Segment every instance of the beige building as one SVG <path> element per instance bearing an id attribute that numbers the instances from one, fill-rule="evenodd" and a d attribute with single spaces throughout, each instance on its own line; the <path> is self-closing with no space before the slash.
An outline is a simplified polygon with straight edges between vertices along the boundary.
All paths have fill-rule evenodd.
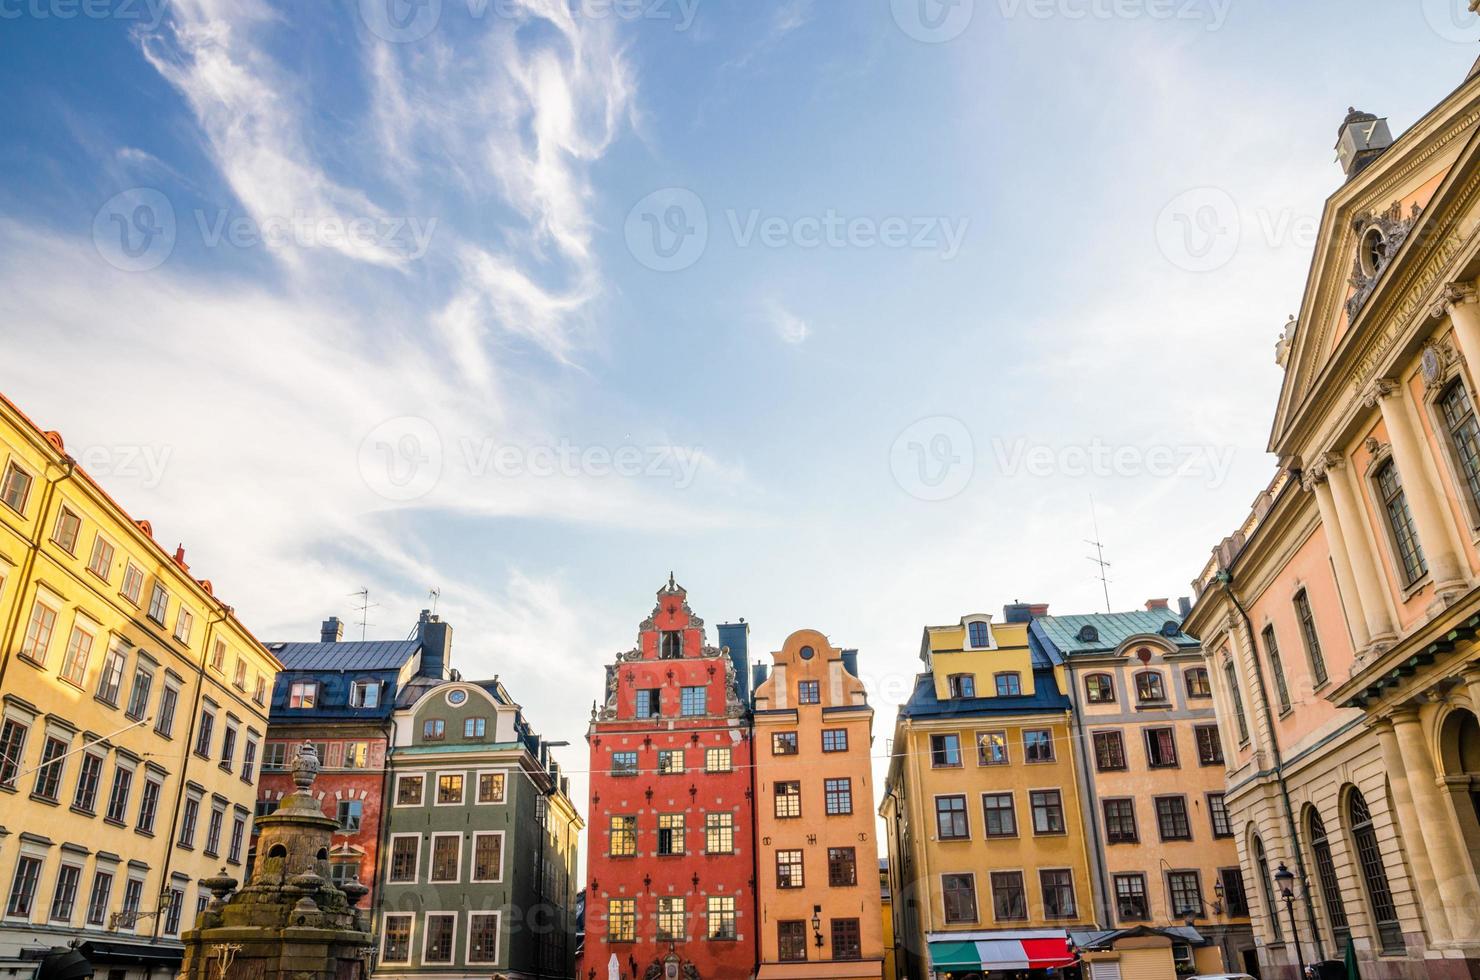
<path id="1" fill-rule="evenodd" d="M 0 397 L 0 732 L 0 966 L 29 976 L 48 950 L 73 945 L 95 975 L 112 979 L 172 973 L 181 960 L 180 936 L 210 896 L 198 883 L 224 866 L 238 876 L 243 866 L 271 687 L 279 664 L 186 563 L 183 548 L 170 554 L 154 540 L 149 523 L 130 518 L 68 455 L 61 435 L 40 430 L 12 404 Z"/>
<path id="2" fill-rule="evenodd" d="M 862 681 L 857 676 L 857 652 L 838 650 L 816 630 L 798 630 L 772 656 L 771 672 L 754 691 L 755 796 L 760 955 L 758 978 L 878 980 L 882 975 L 885 952 L 878 872 L 879 858 L 871 772 L 872 710 Z"/>
<path id="3" fill-rule="evenodd" d="M 1473 72 L 1395 141 L 1383 119 L 1353 111 L 1341 125 L 1337 150 L 1347 177 L 1327 201 L 1299 317 L 1286 326 L 1275 356 L 1286 372 L 1269 444 L 1281 467 L 1243 525 L 1221 543 L 1195 583 L 1199 600 L 1183 628 L 1203 641 L 1228 760 L 1227 802 L 1244 870 L 1265 977 L 1292 976 L 1300 961 L 1341 956 L 1350 940 L 1364 977 L 1472 977 L 1480 970 L 1480 830 L 1476 802 L 1480 779 L 1480 590 L 1480 437 L 1474 408 L 1480 361 L 1480 235 L 1480 74 Z M 1291 876 L 1289 904 L 1276 881 L 1283 866 Z"/>

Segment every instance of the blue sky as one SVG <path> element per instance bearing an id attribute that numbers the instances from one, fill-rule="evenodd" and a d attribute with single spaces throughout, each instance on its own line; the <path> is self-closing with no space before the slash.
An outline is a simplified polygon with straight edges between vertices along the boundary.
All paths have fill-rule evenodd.
<path id="1" fill-rule="evenodd" d="M 1322 202 L 1341 179 L 1331 147 L 1348 104 L 1388 116 L 1399 133 L 1457 84 L 1479 52 L 1480 28 L 1461 0 L 1308 4 L 1252 0 L 797 0 L 777 3 L 704 0 L 374 0 L 285 5 L 259 0 L 0 0 L 0 165 L 0 388 L 66 443 L 167 546 L 184 541 L 190 561 L 265 639 L 305 639 L 368 586 L 374 635 L 402 635 L 435 586 L 465 674 L 500 674 L 578 770 L 587 707 L 672 568 L 710 624 L 746 616 L 757 656 L 805 626 L 858 649 L 877 704 L 878 755 L 914 669 L 921 627 L 1022 599 L 1078 613 L 1101 605 L 1087 549 L 1094 498 L 1118 609 L 1180 593 L 1273 472 L 1264 445 L 1280 379 L 1273 344 L 1298 302 Z"/>

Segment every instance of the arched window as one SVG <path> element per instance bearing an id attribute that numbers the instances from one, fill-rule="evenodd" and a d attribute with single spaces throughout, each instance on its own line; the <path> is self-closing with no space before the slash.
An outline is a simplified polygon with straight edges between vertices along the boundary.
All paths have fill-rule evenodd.
<path id="1" fill-rule="evenodd" d="M 1135 680 L 1138 702 L 1158 702 L 1167 700 L 1164 678 L 1159 671 L 1143 671 L 1135 674 Z"/>
<path id="2" fill-rule="evenodd" d="M 1308 835 L 1314 856 L 1321 893 L 1337 949 L 1344 949 L 1350 934 L 1350 930 L 1336 872 L 1328 836 L 1321 816 L 1314 807 L 1309 807 Z"/>
<path id="3" fill-rule="evenodd" d="M 1094 673 L 1086 676 L 1085 681 L 1086 696 L 1089 703 L 1111 703 L 1115 701 L 1114 685 L 1112 676 L 1107 673 Z"/>
<path id="4" fill-rule="evenodd" d="M 970 647 L 977 649 L 989 648 L 991 644 L 990 627 L 987 622 L 978 621 L 968 623 L 968 634 Z"/>
<path id="5" fill-rule="evenodd" d="M 1367 892 L 1371 909 L 1383 951 L 1387 953 L 1401 953 L 1405 951 L 1402 933 L 1370 810 L 1359 790 L 1352 788 L 1347 799 L 1347 814 L 1355 851 Z"/>
<path id="6" fill-rule="evenodd" d="M 1415 528 L 1400 476 L 1393 461 L 1389 458 L 1378 470 L 1374 478 L 1379 492 L 1390 535 L 1401 564 L 1400 570 L 1406 585 L 1412 585 L 1427 574 L 1428 568 Z"/>
<path id="7" fill-rule="evenodd" d="M 1259 889 L 1265 905 L 1266 918 L 1273 942 L 1283 942 L 1282 928 L 1274 895 L 1274 887 L 1264 847 L 1260 838 L 1256 835 L 1253 840 L 1253 848 Z"/>
<path id="8" fill-rule="evenodd" d="M 1188 668 L 1184 673 L 1184 680 L 1187 694 L 1189 698 L 1207 698 L 1212 696 L 1209 674 L 1206 668 L 1200 667 Z"/>
<path id="9" fill-rule="evenodd" d="M 1469 393 L 1461 380 L 1456 379 L 1445 390 L 1438 401 L 1458 467 L 1473 505 L 1480 508 L 1480 429 Z"/>

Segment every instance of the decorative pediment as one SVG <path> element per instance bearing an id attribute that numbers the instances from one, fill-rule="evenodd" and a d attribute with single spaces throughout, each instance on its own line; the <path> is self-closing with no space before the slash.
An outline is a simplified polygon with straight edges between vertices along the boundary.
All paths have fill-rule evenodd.
<path id="1" fill-rule="evenodd" d="M 1357 246 L 1353 261 L 1352 272 L 1348 280 L 1354 291 L 1346 303 L 1347 319 L 1354 320 L 1370 296 L 1378 281 L 1418 220 L 1422 210 L 1416 201 L 1405 218 L 1400 202 L 1393 202 L 1389 208 L 1380 214 L 1369 212 L 1358 216 L 1352 223 Z"/>

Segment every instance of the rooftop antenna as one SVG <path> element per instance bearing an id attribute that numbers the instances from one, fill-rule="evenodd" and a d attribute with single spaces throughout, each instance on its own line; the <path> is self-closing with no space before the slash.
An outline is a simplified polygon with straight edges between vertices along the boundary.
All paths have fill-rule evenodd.
<path id="1" fill-rule="evenodd" d="M 366 639 L 368 625 L 375 625 L 368 622 L 367 612 L 369 608 L 377 608 L 379 604 L 371 603 L 369 599 L 369 591 L 367 586 L 350 595 L 361 600 L 359 609 L 360 617 L 359 625 L 362 632 L 362 642 Z"/>
<path id="2" fill-rule="evenodd" d="M 431 614 L 435 616 L 437 608 L 437 603 L 440 597 L 440 589 L 436 587 L 432 587 L 429 591 L 429 598 L 431 609 Z"/>
<path id="3" fill-rule="evenodd" d="M 1111 564 L 1103 558 L 1103 546 L 1100 536 L 1094 499 L 1092 494 L 1090 497 L 1094 535 L 1094 540 L 1086 539 L 1086 543 L 1091 545 L 1097 550 L 1095 555 L 1086 558 L 1098 567 L 1098 577 L 1102 584 L 1107 614 L 1112 612 L 1108 589 L 1108 570 Z"/>

